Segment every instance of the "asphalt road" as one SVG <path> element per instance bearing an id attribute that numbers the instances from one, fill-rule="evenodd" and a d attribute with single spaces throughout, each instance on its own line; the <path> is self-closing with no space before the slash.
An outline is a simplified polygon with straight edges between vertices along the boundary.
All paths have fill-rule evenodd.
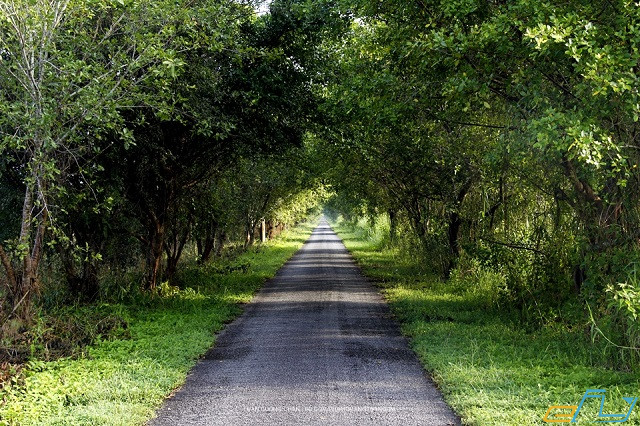
<path id="1" fill-rule="evenodd" d="M 459 420 L 443 400 L 439 392 L 425 373 L 392 318 L 385 302 L 374 288 L 361 274 L 339 238 L 323 219 L 306 243 L 260 291 L 241 316 L 220 334 L 213 349 L 193 368 L 184 386 L 167 400 L 150 425 L 443 425 L 459 424 Z"/>

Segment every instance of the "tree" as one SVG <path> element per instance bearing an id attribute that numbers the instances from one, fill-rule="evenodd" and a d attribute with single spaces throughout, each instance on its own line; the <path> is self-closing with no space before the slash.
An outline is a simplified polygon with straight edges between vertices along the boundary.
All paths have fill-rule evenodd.
<path id="1" fill-rule="evenodd" d="M 637 88 L 638 38 L 634 31 L 639 9 L 629 2 L 565 2 L 553 1 L 477 2 L 473 1 L 377 2 L 343 2 L 344 12 L 357 18 L 343 41 L 324 45 L 334 56 L 327 66 L 327 74 L 336 76 L 325 89 L 329 128 L 321 133 L 331 164 L 330 177 L 350 213 L 358 203 L 372 214 L 401 212 L 431 256 L 440 252 L 445 276 L 462 251 L 507 270 L 509 286 L 525 307 L 532 294 L 558 303 L 567 298 L 570 276 L 577 294 L 586 278 L 590 283 L 588 294 L 599 295 L 615 273 L 623 281 L 622 266 L 637 257 L 638 193 Z"/>
<path id="2" fill-rule="evenodd" d="M 162 86 L 151 84 L 144 88 L 149 99 L 153 100 L 151 107 L 137 109 L 125 117 L 136 146 L 124 147 L 112 153 L 108 168 L 122 170 L 124 191 L 131 207 L 132 217 L 139 222 L 143 231 L 138 237 L 142 241 L 147 261 L 146 289 L 153 290 L 162 274 L 163 253 L 168 248 L 166 238 L 168 232 L 191 229 L 190 218 L 180 213 L 183 203 L 193 199 L 205 184 L 246 159 L 273 153 L 285 153 L 290 147 L 301 145 L 304 133 L 315 113 L 315 100 L 310 86 L 311 72 L 303 66 L 313 47 L 306 43 L 317 29 L 308 26 L 300 9 L 297 20 L 290 20 L 289 11 L 274 6 L 271 14 L 254 20 L 252 8 L 235 3 L 216 4 L 209 1 L 192 5 L 174 18 L 173 28 L 180 37 L 181 46 L 174 46 L 176 66 L 174 80 L 161 80 Z M 215 237 L 208 235 L 202 250 L 209 253 Z M 175 270 L 176 259 L 171 254 L 167 271 Z M 184 233 L 178 241 L 186 241 Z M 168 96 L 157 96 L 158 91 Z M 201 23 L 193 28 L 193 22 Z M 207 222 L 195 219 L 200 224 Z"/>
<path id="3" fill-rule="evenodd" d="M 59 202 L 66 197 L 73 186 L 67 179 L 71 176 L 80 176 L 80 186 L 91 187 L 98 156 L 109 147 L 128 146 L 132 141 L 132 132 L 126 125 L 125 112 L 144 106 L 165 114 L 172 109 L 172 94 L 163 92 L 165 96 L 151 96 L 151 90 L 160 90 L 169 86 L 183 64 L 177 51 L 197 48 L 191 42 L 215 41 L 210 39 L 184 40 L 180 31 L 199 28 L 198 21 L 190 21 L 188 27 L 174 26 L 175 22 L 186 17 L 183 6 L 174 2 L 127 2 L 58 0 L 54 1 L 5 1 L 0 2 L 3 58 L 0 65 L 3 81 L 1 104 L 3 137 L 1 149 L 6 154 L 20 160 L 24 193 L 20 231 L 7 250 L 0 246 L 0 256 L 9 281 L 9 301 L 15 314 L 28 321 L 33 297 L 39 292 L 38 265 L 42 257 L 46 229 L 53 230 L 57 240 L 68 241 L 69 237 L 62 234 L 58 221 L 63 207 Z M 75 172 L 66 174 L 68 168 L 74 168 Z"/>

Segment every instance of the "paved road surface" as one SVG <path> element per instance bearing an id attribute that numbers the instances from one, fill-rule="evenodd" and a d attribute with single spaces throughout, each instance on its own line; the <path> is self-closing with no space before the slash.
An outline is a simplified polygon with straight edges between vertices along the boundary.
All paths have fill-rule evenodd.
<path id="1" fill-rule="evenodd" d="M 424 372 L 391 317 L 387 305 L 371 284 L 364 279 L 339 238 L 323 220 L 303 247 L 257 295 L 241 316 L 221 333 L 213 349 L 194 367 L 185 384 L 159 411 L 151 425 L 442 425 L 460 424 Z"/>

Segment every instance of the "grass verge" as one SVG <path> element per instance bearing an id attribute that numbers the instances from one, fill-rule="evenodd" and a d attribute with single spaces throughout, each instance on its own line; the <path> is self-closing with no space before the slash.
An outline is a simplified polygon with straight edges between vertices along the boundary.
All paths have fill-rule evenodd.
<path id="1" fill-rule="evenodd" d="M 400 254 L 397 250 L 383 248 L 364 229 L 333 225 L 336 230 L 367 276 L 379 285 L 423 365 L 432 375 L 447 401 L 462 418 L 464 425 L 540 425 L 547 410 L 551 405 L 578 405 L 586 389 L 603 389 L 607 390 L 603 413 L 627 413 L 629 406 L 621 397 L 640 397 L 640 378 L 636 372 L 611 370 L 602 366 L 601 355 L 591 344 L 584 332 L 563 328 L 545 328 L 535 331 L 527 331 L 506 313 L 487 309 L 475 291 L 464 291 L 427 274 L 415 263 Z M 600 401 L 592 398 L 579 411 L 578 424 L 596 424 Z M 640 425 L 640 407 L 636 406 L 625 425 Z"/>
<path id="2" fill-rule="evenodd" d="M 197 360 L 215 341 L 214 333 L 242 312 L 240 304 L 249 302 L 253 295 L 268 278 L 272 277 L 283 264 L 305 242 L 314 226 L 308 222 L 284 233 L 276 239 L 248 251 L 232 261 L 240 268 L 213 265 L 209 270 L 193 269 L 185 271 L 183 279 L 188 285 L 182 290 L 175 288 L 164 289 L 165 297 L 153 299 L 142 305 L 101 305 L 99 309 L 112 311 L 127 320 L 129 338 L 101 340 L 85 348 L 84 354 L 75 359 L 61 359 L 49 362 L 31 361 L 25 365 L 20 375 L 13 377 L 10 383 L 0 390 L 0 425 L 131 425 L 142 424 L 151 417 L 167 395 L 184 383 L 187 373 Z"/>

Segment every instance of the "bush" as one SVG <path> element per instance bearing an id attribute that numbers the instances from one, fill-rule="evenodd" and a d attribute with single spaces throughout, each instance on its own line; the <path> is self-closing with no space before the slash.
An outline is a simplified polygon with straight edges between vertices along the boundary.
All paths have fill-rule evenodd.
<path id="1" fill-rule="evenodd" d="M 616 346 L 619 350 L 620 360 L 624 365 L 631 366 L 637 365 L 640 360 L 640 325 L 638 321 L 640 314 L 640 265 L 637 261 L 629 265 L 626 280 L 615 284 L 609 284 L 606 289 L 606 307 L 610 315 L 604 326 L 611 336 L 607 336 L 597 325 L 594 319 L 594 326 L 610 345 Z"/>
<path id="2" fill-rule="evenodd" d="M 507 284 L 507 277 L 501 272 L 489 267 L 483 266 L 479 260 L 463 253 L 460 258 L 457 266 L 451 273 L 448 285 L 450 291 L 454 293 L 468 296 L 480 306 L 489 309 L 498 309 L 508 297 L 509 290 Z"/>
<path id="3" fill-rule="evenodd" d="M 0 362 L 19 363 L 31 359 L 52 360 L 81 354 L 85 347 L 97 340 L 105 340 L 128 337 L 128 316 L 125 309 L 120 305 L 103 304 L 96 306 L 72 306 L 45 313 L 41 312 L 35 316 L 35 323 L 29 327 L 25 327 L 20 320 L 15 319 L 7 321 L 0 328 Z"/>

